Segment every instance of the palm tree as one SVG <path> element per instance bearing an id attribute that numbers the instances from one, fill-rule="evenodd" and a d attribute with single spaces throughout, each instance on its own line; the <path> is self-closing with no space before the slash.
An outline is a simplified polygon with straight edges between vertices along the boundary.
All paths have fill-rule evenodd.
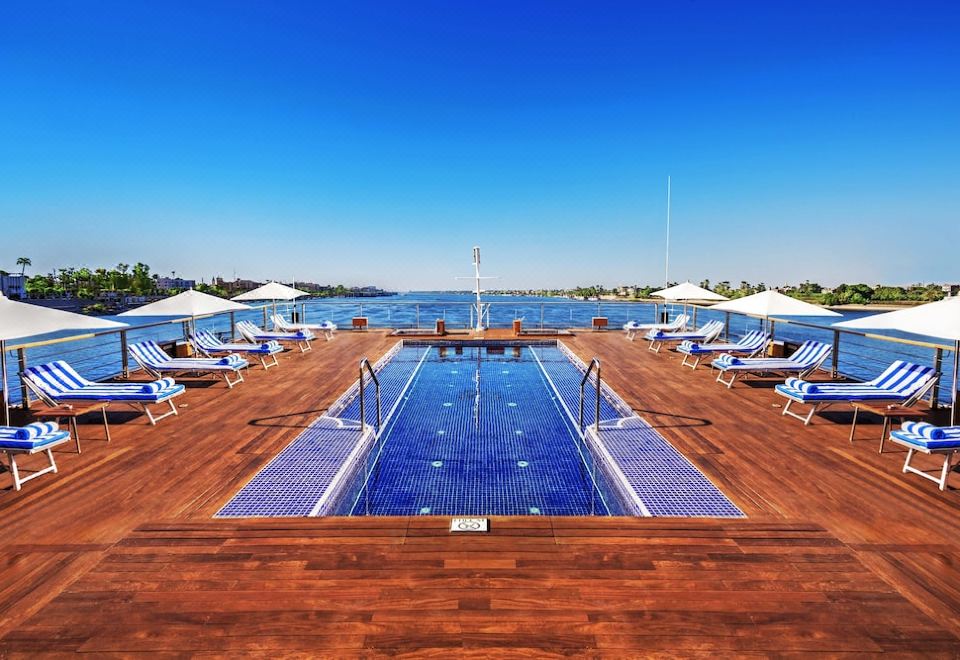
<path id="1" fill-rule="evenodd" d="M 21 265 L 21 277 L 23 277 L 25 272 L 25 268 L 28 266 L 32 266 L 32 262 L 30 258 L 26 257 L 19 257 L 16 262 L 16 265 Z"/>

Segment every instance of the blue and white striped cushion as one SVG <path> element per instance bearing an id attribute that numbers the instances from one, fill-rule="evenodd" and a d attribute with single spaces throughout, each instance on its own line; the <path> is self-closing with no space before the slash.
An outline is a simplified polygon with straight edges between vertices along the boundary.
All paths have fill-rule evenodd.
<path id="1" fill-rule="evenodd" d="M 734 361 L 726 360 L 721 356 L 712 362 L 714 366 L 723 370 L 730 370 L 764 372 L 803 372 L 818 364 L 823 362 L 832 350 L 832 347 L 824 343 L 808 340 L 802 344 L 800 348 L 787 358 L 745 358 Z"/>
<path id="2" fill-rule="evenodd" d="M 651 330 L 646 337 L 655 340 L 664 340 L 679 341 L 686 340 L 695 341 L 704 339 L 723 327 L 723 323 L 719 321 L 710 321 L 698 330 L 687 332 L 664 332 L 660 330 Z"/>
<path id="3" fill-rule="evenodd" d="M 248 321 L 241 321 L 237 323 L 238 328 L 251 339 L 260 340 L 278 340 L 301 341 L 315 338 L 313 334 L 308 331 L 299 330 L 295 332 L 273 332 L 265 331 Z"/>
<path id="4" fill-rule="evenodd" d="M 173 358 L 166 354 L 155 341 L 148 341 L 131 345 L 129 349 L 134 358 L 142 365 L 156 371 L 173 371 L 177 372 L 190 371 L 234 371 L 249 365 L 240 355 L 232 354 L 218 359 L 201 357 L 193 358 Z"/>
<path id="5" fill-rule="evenodd" d="M 937 449 L 960 448 L 960 426 L 946 427 L 936 427 L 927 423 L 905 422 L 901 429 L 891 433 L 892 437 L 910 444 L 929 449 Z M 940 433 L 937 433 L 926 427 L 931 427 Z M 917 432 L 918 426 L 920 433 Z"/>
<path id="6" fill-rule="evenodd" d="M 151 393 L 143 392 L 143 383 L 102 383 L 90 381 L 82 377 L 67 363 L 62 360 L 28 367 L 23 374 L 48 396 L 54 400 L 128 401 L 151 402 L 162 400 L 181 393 L 184 389 L 183 385 L 176 384 L 170 379 L 165 379 L 165 384 L 160 390 Z"/>
<path id="7" fill-rule="evenodd" d="M 64 431 L 60 431 L 58 425 L 52 422 L 32 423 L 24 427 L 0 426 L 0 449 L 7 449 L 30 450 L 41 448 L 51 444 L 58 443 L 69 438 L 69 434 Z"/>
<path id="8" fill-rule="evenodd" d="M 900 401 L 908 399 L 927 385 L 936 372 L 932 368 L 897 360 L 877 378 L 865 383 L 817 383 L 813 391 L 800 389 L 798 379 L 789 379 L 783 384 L 776 387 L 777 391 L 784 395 L 798 398 L 802 401 L 845 401 L 868 400 L 887 400 Z"/>
<path id="9" fill-rule="evenodd" d="M 703 354 L 717 352 L 731 352 L 752 354 L 757 351 L 768 341 L 769 335 L 761 331 L 751 331 L 738 342 L 705 344 L 701 345 L 689 340 L 682 342 L 677 348 L 678 352 L 690 354 Z"/>
<path id="10" fill-rule="evenodd" d="M 258 344 L 235 342 L 226 343 L 221 341 L 208 331 L 200 331 L 192 336 L 197 346 L 207 353 L 220 353 L 231 351 L 244 353 L 263 354 L 267 355 L 282 352 L 283 348 L 279 343 L 274 341 Z"/>

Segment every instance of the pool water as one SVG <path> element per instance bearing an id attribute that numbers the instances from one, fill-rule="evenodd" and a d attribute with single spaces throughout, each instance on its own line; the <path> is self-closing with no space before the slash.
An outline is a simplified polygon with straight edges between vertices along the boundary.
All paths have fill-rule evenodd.
<path id="1" fill-rule="evenodd" d="M 421 356 L 421 361 L 368 460 L 356 478 L 337 513 L 358 515 L 481 514 L 500 515 L 604 515 L 620 509 L 615 502 L 608 502 L 602 485 L 595 485 L 589 459 L 573 421 L 547 375 L 542 361 L 570 364 L 571 374 L 579 379 L 579 373 L 556 347 L 515 346 L 511 347 L 435 347 L 402 349 Z"/>

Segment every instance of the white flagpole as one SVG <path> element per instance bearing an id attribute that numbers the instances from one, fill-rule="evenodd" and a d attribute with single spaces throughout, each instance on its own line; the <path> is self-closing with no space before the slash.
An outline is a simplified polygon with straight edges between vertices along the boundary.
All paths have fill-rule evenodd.
<path id="1" fill-rule="evenodd" d="M 670 238 L 671 208 L 671 178 L 668 174 L 667 189 L 667 213 L 666 236 L 665 274 L 665 288 L 669 286 L 669 260 Z"/>
<path id="2" fill-rule="evenodd" d="M 476 283 L 476 299 L 477 319 L 476 332 L 480 332 L 483 330 L 482 319 L 481 287 L 480 268 L 480 248 L 476 245 L 473 249 Z"/>
<path id="3" fill-rule="evenodd" d="M 951 427 L 957 424 L 957 401 L 958 379 L 958 370 L 960 370 L 960 340 L 955 341 L 954 354 L 952 389 Z"/>

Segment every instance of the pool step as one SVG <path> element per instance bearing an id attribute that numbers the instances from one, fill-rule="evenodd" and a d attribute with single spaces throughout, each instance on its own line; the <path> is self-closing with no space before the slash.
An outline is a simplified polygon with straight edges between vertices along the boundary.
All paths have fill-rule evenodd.
<path id="1" fill-rule="evenodd" d="M 362 449 L 372 435 L 372 427 L 368 426 L 362 437 L 359 422 L 329 417 L 320 417 L 253 477 L 215 516 L 219 518 L 258 517 L 290 517 L 316 515 L 317 508 L 324 509 L 330 505 L 329 497 L 339 483 L 353 472 Z"/>
<path id="2" fill-rule="evenodd" d="M 742 511 L 735 505 L 701 472 L 641 417 L 633 416 L 601 423 L 599 437 L 593 427 L 587 428 L 587 437 L 601 461 L 615 465 L 617 473 L 612 481 L 620 488 L 625 500 L 633 504 L 637 516 L 722 517 L 745 517 Z"/>

